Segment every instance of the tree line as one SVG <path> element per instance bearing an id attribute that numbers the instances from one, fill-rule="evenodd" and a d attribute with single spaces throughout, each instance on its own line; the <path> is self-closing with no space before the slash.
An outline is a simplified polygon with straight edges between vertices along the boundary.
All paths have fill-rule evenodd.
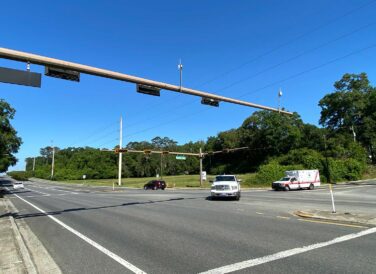
<path id="1" fill-rule="evenodd" d="M 242 123 L 241 127 L 224 131 L 203 141 L 186 143 L 181 145 L 168 137 L 155 137 L 151 141 L 131 142 L 125 146 L 129 149 L 142 150 L 146 149 L 189 152 L 198 152 L 201 147 L 204 152 L 217 151 L 224 151 L 224 153 L 208 155 L 203 160 L 204 169 L 211 174 L 258 172 L 260 182 L 279 176 L 283 170 L 294 168 L 320 169 L 323 180 L 332 181 L 359 179 L 369 163 L 376 164 L 375 146 L 376 142 L 376 88 L 371 85 L 365 72 L 358 74 L 346 74 L 338 81 L 334 82 L 334 89 L 320 100 L 321 113 L 319 122 L 321 127 L 304 123 L 298 113 L 291 115 L 284 115 L 276 112 L 256 111 Z M 70 147 L 62 149 L 56 148 L 55 161 L 55 179 L 81 179 L 84 174 L 88 178 L 117 178 L 118 155 L 90 147 Z M 125 153 L 123 157 L 123 177 L 150 177 L 163 173 L 163 175 L 199 174 L 199 158 L 188 156 L 185 161 L 177 160 L 173 155 L 137 154 Z M 45 147 L 40 150 L 40 155 L 35 160 L 35 177 L 50 178 L 52 147 Z M 33 158 L 26 158 L 26 170 L 31 172 L 33 165 Z M 226 148 L 249 147 L 245 150 L 226 153 Z"/>

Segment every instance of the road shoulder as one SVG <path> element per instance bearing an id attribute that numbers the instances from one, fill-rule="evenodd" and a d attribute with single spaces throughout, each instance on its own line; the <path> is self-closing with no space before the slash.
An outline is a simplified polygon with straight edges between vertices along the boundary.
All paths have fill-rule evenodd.
<path id="1" fill-rule="evenodd" d="M 5 226 L 1 224 L 1 232 L 8 236 L 6 239 L 2 239 L 2 246 L 11 253 L 7 258 L 8 262 L 1 262 L 6 266 L 11 267 L 3 273 L 62 273 L 60 269 L 43 245 L 31 230 L 23 219 L 18 219 L 17 216 L 18 211 L 10 200 L 6 198 L 1 198 L 1 210 L 4 211 L 3 215 L 8 217 L 1 219 L 1 222 L 8 222 Z M 12 233 L 8 233 L 10 228 L 11 228 Z"/>
<path id="2" fill-rule="evenodd" d="M 352 224 L 356 225 L 358 224 L 370 226 L 376 226 L 376 216 L 373 214 L 358 213 L 342 212 L 336 212 L 334 213 L 330 211 L 314 210 L 306 210 L 302 211 L 300 210 L 294 212 L 295 215 L 302 218 L 326 221 L 336 222 L 348 224 Z"/>

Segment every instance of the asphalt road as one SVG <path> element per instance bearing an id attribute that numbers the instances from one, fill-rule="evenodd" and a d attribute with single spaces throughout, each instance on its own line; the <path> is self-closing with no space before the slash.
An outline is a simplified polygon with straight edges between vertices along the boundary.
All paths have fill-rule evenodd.
<path id="1" fill-rule="evenodd" d="M 331 210 L 330 196 L 327 189 L 318 189 L 311 191 L 301 191 L 279 192 L 264 190 L 243 191 L 241 201 L 212 201 L 207 199 L 209 192 L 204 190 L 169 190 L 161 191 L 127 190 L 123 192 L 104 192 L 97 189 L 89 189 L 28 182 L 24 189 L 7 194 L 19 211 L 16 217 L 24 219 L 46 248 L 64 273 L 130 273 L 140 271 L 148 273 L 198 273 L 213 270 L 213 272 L 262 273 L 376 273 L 376 230 L 372 228 L 305 221 L 291 214 L 294 210 L 314 209 Z M 336 186 L 334 191 L 337 211 L 362 212 L 376 214 L 376 181 L 367 184 Z M 10 183 L 4 179 L 0 179 L 2 184 Z"/>

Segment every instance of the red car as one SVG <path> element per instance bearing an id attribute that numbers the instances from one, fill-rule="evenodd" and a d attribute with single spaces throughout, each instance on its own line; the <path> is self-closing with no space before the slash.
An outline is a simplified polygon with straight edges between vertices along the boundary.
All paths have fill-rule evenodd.
<path id="1" fill-rule="evenodd" d="M 149 181 L 146 185 L 145 183 L 144 188 L 145 190 L 150 189 L 151 189 L 155 190 L 160 189 L 164 190 L 166 187 L 166 182 L 162 180 L 151 180 L 153 181 Z"/>

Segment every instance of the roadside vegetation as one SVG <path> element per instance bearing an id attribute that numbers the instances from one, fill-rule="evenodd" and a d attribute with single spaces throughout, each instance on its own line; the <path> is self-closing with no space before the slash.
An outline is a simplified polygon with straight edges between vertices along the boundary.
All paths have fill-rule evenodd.
<path id="1" fill-rule="evenodd" d="M 163 178 L 157 178 L 163 180 L 167 182 L 167 188 L 200 188 L 199 175 L 178 175 L 176 176 L 163 176 Z M 117 188 L 118 179 L 88 179 L 86 180 L 76 180 L 58 181 L 62 183 L 83 185 L 86 186 L 112 186 L 114 183 Z M 242 180 L 241 184 L 243 188 L 270 187 L 270 183 L 264 184 L 260 184 L 255 181 L 255 173 L 251 173 L 247 174 L 242 174 L 237 177 Z M 148 181 L 157 179 L 156 177 L 145 177 L 141 178 L 122 178 L 122 187 L 127 187 L 142 188 Z M 210 180 L 213 180 L 215 176 L 212 175 L 208 176 L 206 181 L 204 181 L 202 187 L 205 188 L 209 188 L 211 185 Z"/>
<path id="2" fill-rule="evenodd" d="M 376 139 L 376 88 L 370 85 L 367 74 L 346 74 L 338 81 L 334 82 L 334 90 L 323 97 L 318 104 L 321 108 L 321 114 L 319 122 L 322 127 L 304 123 L 298 113 L 289 116 L 267 111 L 256 111 L 242 123 L 240 127 L 221 132 L 214 136 L 209 137 L 206 141 L 192 142 L 180 145 L 168 137 L 156 137 L 150 141 L 131 142 L 126 145 L 127 149 L 142 150 L 149 149 L 167 151 L 198 152 L 201 147 L 204 152 L 223 151 L 223 153 L 209 154 L 204 158 L 203 165 L 208 174 L 244 174 L 243 186 L 268 186 L 274 181 L 283 176 L 284 171 L 294 169 L 319 169 L 322 182 L 336 182 L 354 180 L 375 176 L 376 157 L 375 153 Z M 116 180 L 118 157 L 115 153 L 88 147 L 70 147 L 63 149 L 55 148 L 55 180 L 93 184 L 111 184 Z M 123 158 L 123 172 L 124 184 L 138 187 L 158 175 L 163 175 L 168 183 L 186 187 L 198 187 L 198 177 L 199 169 L 199 159 L 195 157 L 188 157 L 183 162 L 170 155 L 136 154 L 124 153 Z M 31 174 L 35 177 L 49 179 L 52 159 L 52 147 L 45 147 L 40 149 L 40 156 L 35 158 L 35 171 Z M 26 171 L 32 172 L 34 158 L 27 158 L 26 163 Z M 225 149 L 248 146 L 248 149 L 229 153 Z"/>

